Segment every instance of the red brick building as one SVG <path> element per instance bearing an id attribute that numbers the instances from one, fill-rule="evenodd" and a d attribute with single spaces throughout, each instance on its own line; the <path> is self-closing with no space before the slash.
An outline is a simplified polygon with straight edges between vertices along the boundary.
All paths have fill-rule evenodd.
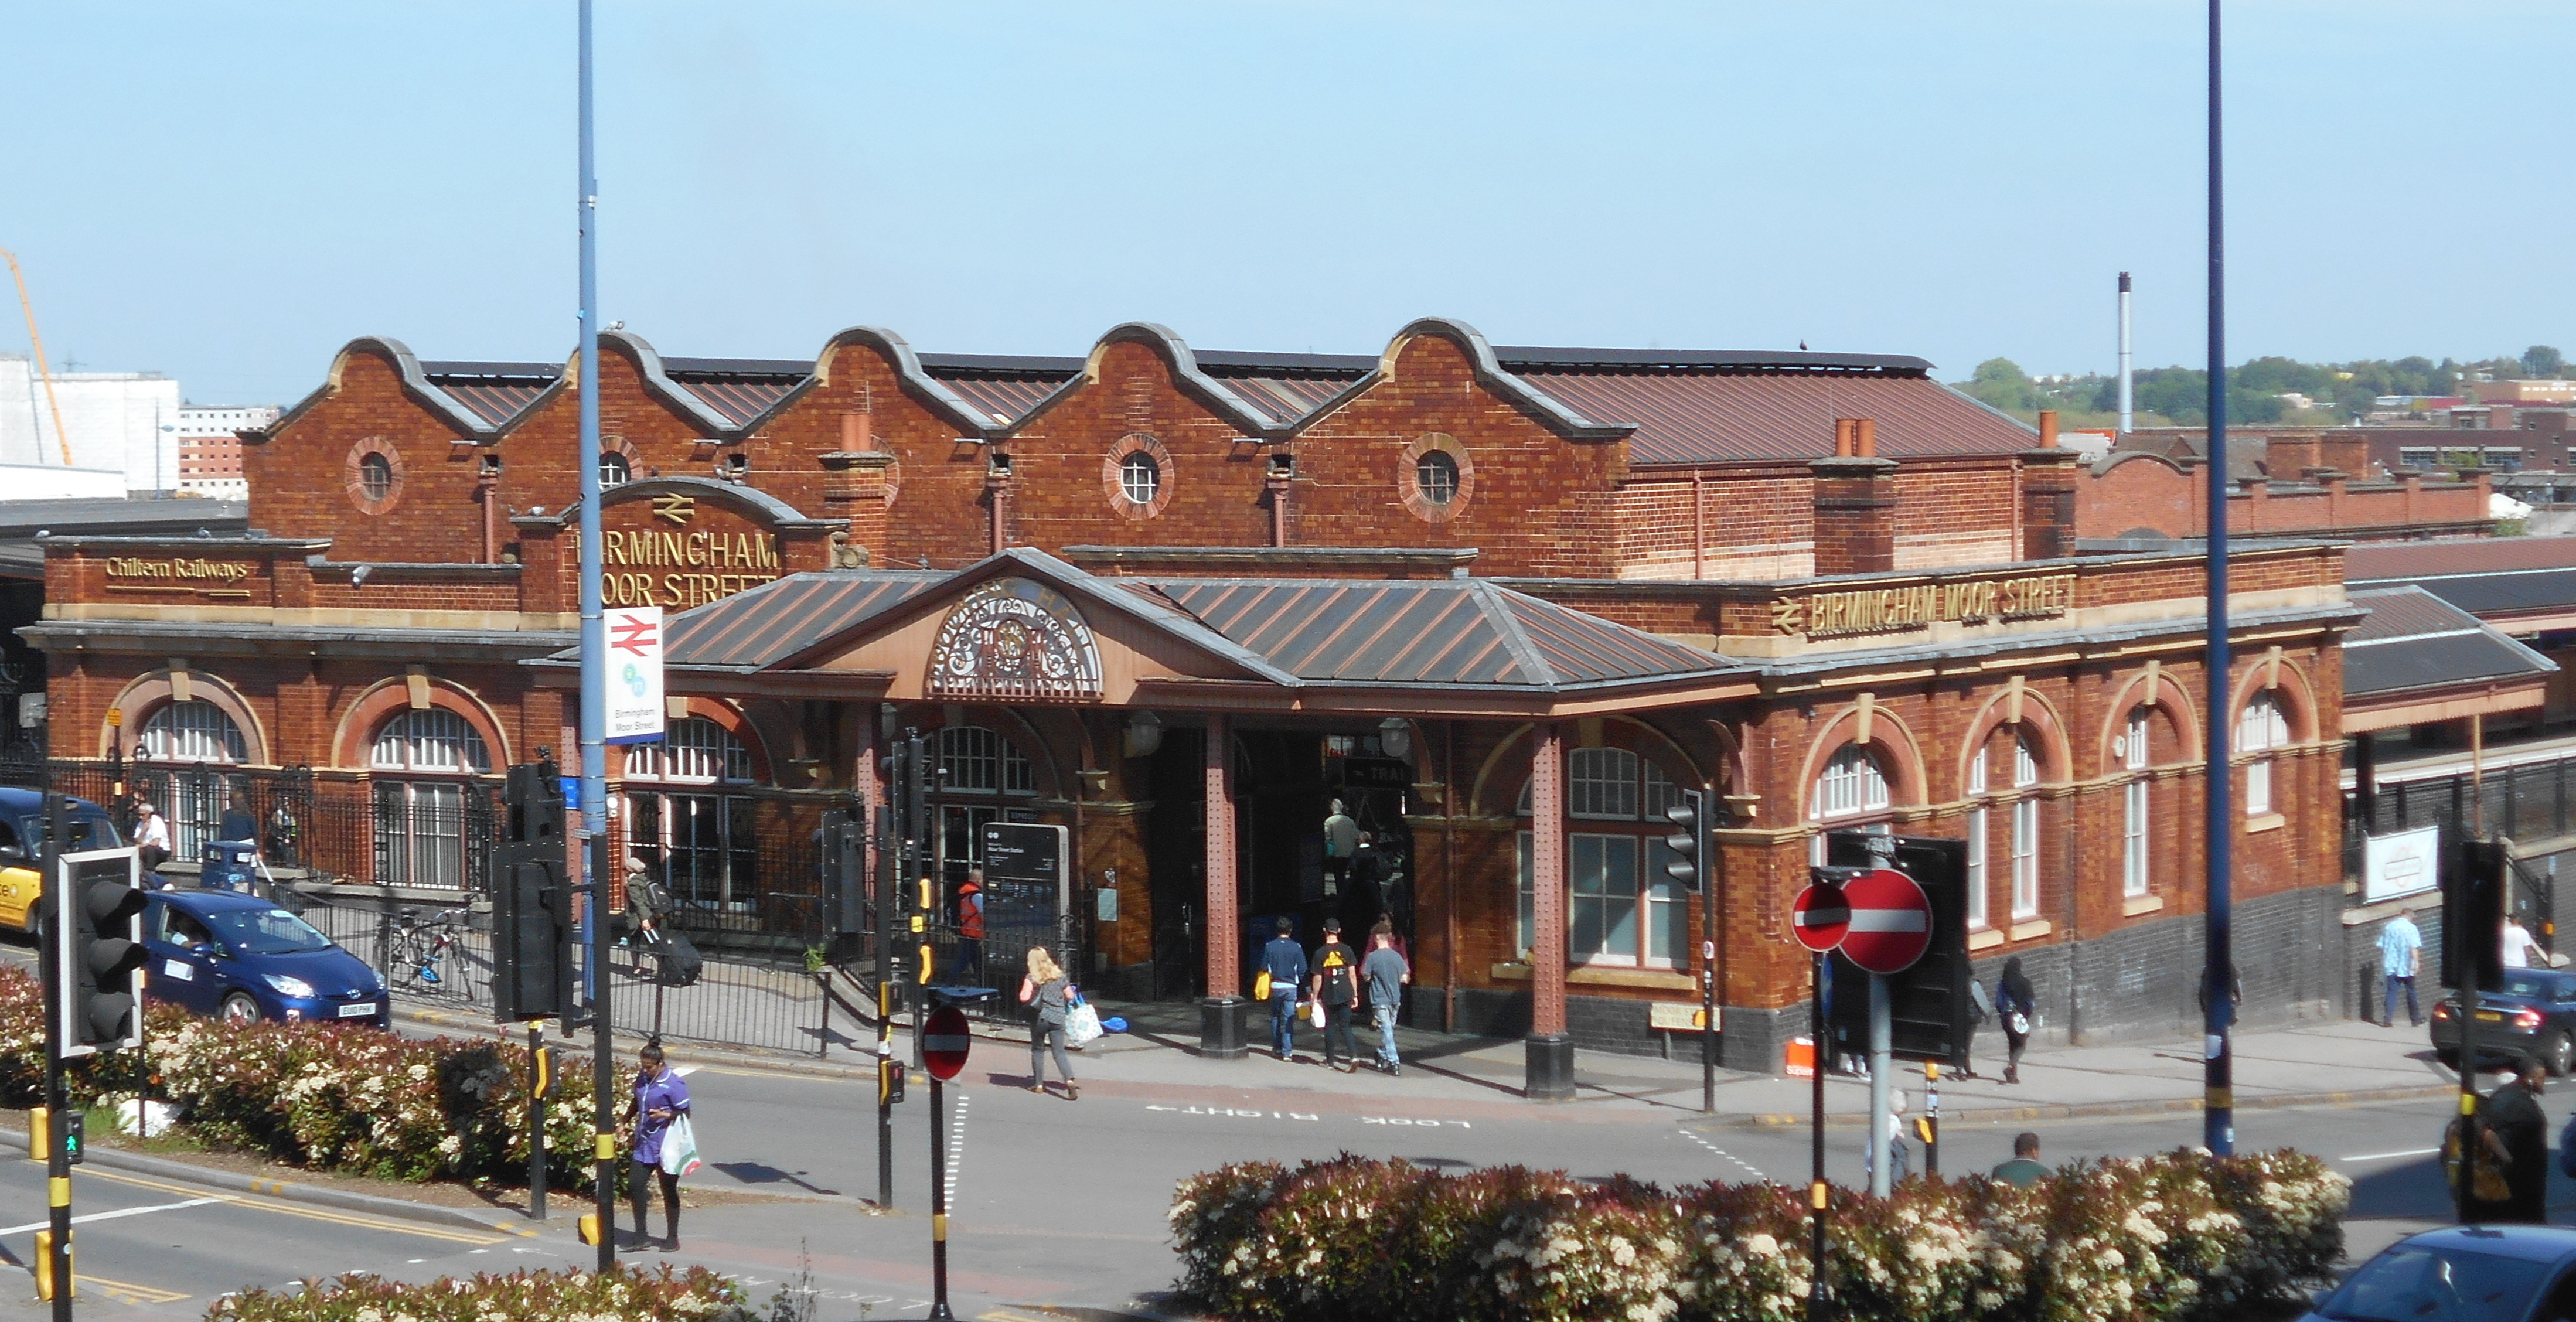
<path id="1" fill-rule="evenodd" d="M 671 742 L 611 760 L 621 846 L 670 881 L 708 940 L 749 951 L 802 948 L 816 918 L 811 826 L 825 808 L 872 802 L 884 741 L 909 727 L 930 733 L 944 763 L 942 866 L 960 876 L 985 820 L 1066 824 L 1083 892 L 1115 891 L 1117 919 L 1088 924 L 1092 984 L 1142 998 L 1242 995 L 1240 950 L 1258 920 L 1395 915 L 1417 959 L 1416 1021 L 1624 1051 L 1656 1050 L 1714 941 L 1728 1063 L 1770 1069 L 1802 1019 L 1806 968 L 1783 923 L 1823 829 L 1872 828 L 1970 839 L 1975 957 L 2026 956 L 2065 1033 L 2180 1027 L 2192 1014 L 2202 732 L 2211 718 L 2238 723 L 2240 944 L 2252 1015 L 2296 1014 L 2336 1002 L 2332 931 L 2339 891 L 2340 633 L 2354 623 L 2336 547 L 2274 544 L 2239 555 L 2230 708 L 2204 708 L 2199 560 L 2170 550 L 2080 557 L 2076 457 L 1931 380 L 1928 363 L 1904 357 L 1497 348 L 1455 321 L 1408 325 L 1376 356 L 1201 353 L 1154 325 L 1116 327 L 1079 359 L 921 355 L 883 330 L 844 331 L 812 363 L 664 358 L 632 334 L 602 336 L 603 544 L 611 601 L 672 608 Z M 323 387 L 245 445 L 253 534 L 234 539 L 52 539 L 46 620 L 26 634 L 49 655 L 55 754 L 135 762 L 199 835 L 232 789 L 303 812 L 298 863 L 347 882 L 446 895 L 478 886 L 494 773 L 547 747 L 569 752 L 575 545 L 577 401 L 561 366 L 421 361 L 393 341 L 358 339 L 336 356 Z M 1703 784 L 1729 803 L 1713 932 L 1695 899 L 1660 883 L 1664 803 Z M 1384 861 L 1346 879 L 1324 867 L 1320 824 L 1340 797 Z M 994 650 L 1001 612 L 1058 660 L 1040 683 L 1019 650 Z"/>

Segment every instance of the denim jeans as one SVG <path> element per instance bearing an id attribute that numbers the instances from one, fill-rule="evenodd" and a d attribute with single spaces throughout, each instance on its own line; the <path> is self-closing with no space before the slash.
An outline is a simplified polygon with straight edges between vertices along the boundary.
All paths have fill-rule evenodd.
<path id="1" fill-rule="evenodd" d="M 1272 1038 L 1275 1053 L 1283 1058 L 1293 1053 L 1296 1000 L 1294 989 L 1274 988 L 1271 1000 Z"/>
<path id="2" fill-rule="evenodd" d="M 2385 983 L 2383 1001 L 2386 1021 L 2393 1026 L 2399 990 L 2402 983 L 2410 1020 L 2419 1025 L 2422 1021 L 2422 1014 L 2417 1001 L 2415 976 L 2389 974 L 2384 976 Z"/>
<path id="3" fill-rule="evenodd" d="M 1372 1002 L 1373 1019 L 1380 1036 L 1378 1053 L 1381 1061 L 1390 1066 L 1400 1063 L 1395 1033 L 1398 1012 L 1395 1004 Z"/>

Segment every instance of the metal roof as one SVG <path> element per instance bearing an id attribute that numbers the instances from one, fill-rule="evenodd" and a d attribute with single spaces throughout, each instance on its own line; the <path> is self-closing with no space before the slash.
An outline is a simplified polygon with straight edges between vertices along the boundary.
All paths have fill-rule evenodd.
<path id="1" fill-rule="evenodd" d="M 1927 377 L 1916 375 L 1719 372 L 1612 372 L 1552 368 L 1515 371 L 1521 379 L 1591 420 L 1634 422 L 1629 454 L 1635 463 L 1690 463 L 1819 458 L 1833 454 L 1835 419 L 1864 416 L 1876 420 L 1876 452 L 1886 458 L 2018 453 L 2036 445 L 2036 432 Z"/>
<path id="2" fill-rule="evenodd" d="M 2347 581 L 2419 581 L 2433 576 L 2492 573 L 2543 568 L 2576 568 L 2576 536 L 2521 536 L 2360 543 L 2346 551 Z"/>
<path id="3" fill-rule="evenodd" d="M 464 361 L 425 361 L 419 365 L 426 380 L 472 413 L 487 426 L 496 427 L 514 417 L 563 376 L 564 363 Z"/>
<path id="4" fill-rule="evenodd" d="M 2402 581 L 2416 584 L 2463 610 L 2482 618 L 2523 613 L 2576 609 L 2576 570 L 2541 569 L 2515 572 L 2418 577 Z"/>
<path id="5" fill-rule="evenodd" d="M 671 617 L 665 636 L 665 660 L 667 665 L 761 668 L 793 656 L 949 578 L 947 573 L 927 571 L 835 571 L 799 573 Z"/>
<path id="6" fill-rule="evenodd" d="M 2555 672 L 2559 668 L 2550 660 L 2422 587 L 2407 585 L 2352 590 L 2349 600 L 2371 611 L 2343 641 L 2344 688 L 2348 699 L 2496 681 L 2526 679 Z"/>
<path id="7" fill-rule="evenodd" d="M 1934 364 L 1915 356 L 1748 350 L 1706 351 L 1498 346 L 1493 351 L 1505 368 L 1515 371 L 1599 368 L 1625 372 L 1641 368 L 1746 373 L 1781 373 L 1864 374 L 1927 377 Z"/>
<path id="8" fill-rule="evenodd" d="M 1737 669 L 1712 654 L 1473 579 L 1382 582 L 1239 579 L 1148 579 L 1121 581 L 1162 597 L 1213 629 L 1299 678 L 1365 683 L 1559 686 Z"/>
<path id="9" fill-rule="evenodd" d="M 813 374 L 813 363 L 803 361 L 664 357 L 662 361 L 665 374 L 735 426 L 746 424 L 769 410 Z"/>

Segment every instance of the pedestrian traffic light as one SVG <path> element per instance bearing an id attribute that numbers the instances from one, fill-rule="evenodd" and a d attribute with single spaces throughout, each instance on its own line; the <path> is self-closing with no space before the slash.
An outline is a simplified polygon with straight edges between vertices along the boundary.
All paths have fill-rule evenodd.
<path id="1" fill-rule="evenodd" d="M 1666 865 L 1666 873 L 1694 893 L 1702 892 L 1707 883 L 1707 841 L 1709 825 L 1706 813 L 1706 797 L 1700 790 L 1681 790 L 1680 801 L 1666 807 L 1665 816 L 1680 829 L 1665 838 L 1664 845 L 1674 856 Z"/>
<path id="2" fill-rule="evenodd" d="M 495 1019 L 505 1022 L 564 1017 L 572 1011 L 571 897 L 565 874 L 564 809 L 560 775 L 550 761 L 511 766 L 504 788 L 507 823 L 506 838 L 494 847 L 493 890 Z"/>
<path id="3" fill-rule="evenodd" d="M 85 1157 L 85 1113 L 73 1109 L 65 1118 L 65 1148 L 67 1161 L 71 1164 L 83 1164 Z"/>
<path id="4" fill-rule="evenodd" d="M 139 1046 L 144 964 L 148 961 L 141 928 L 145 902 L 136 850 L 122 848 L 57 855 L 49 918 L 50 969 L 58 989 L 56 1034 L 59 1055 L 65 1059 Z"/>

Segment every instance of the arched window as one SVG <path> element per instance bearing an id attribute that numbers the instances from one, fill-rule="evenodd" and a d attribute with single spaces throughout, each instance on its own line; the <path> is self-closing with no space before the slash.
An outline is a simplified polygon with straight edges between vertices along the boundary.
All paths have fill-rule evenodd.
<path id="1" fill-rule="evenodd" d="M 606 489 L 621 485 L 631 480 L 631 462 L 625 454 L 613 451 L 602 452 L 599 459 L 601 488 Z"/>
<path id="2" fill-rule="evenodd" d="M 1893 806 L 1889 784 L 1875 755 L 1859 744 L 1849 742 L 1836 751 L 1811 786 L 1808 819 L 1827 829 L 1859 829 L 1883 834 L 1891 829 L 1888 823 L 1865 820 L 1873 815 L 1885 813 Z M 1826 830 L 1821 829 L 1810 839 L 1810 862 L 1821 866 L 1826 860 Z"/>
<path id="3" fill-rule="evenodd" d="M 227 797 L 226 774 L 218 768 L 248 761 L 246 739 L 237 724 L 215 704 L 200 700 L 168 703 L 150 714 L 137 733 L 135 749 L 137 788 L 163 812 L 172 831 L 173 857 L 186 863 L 199 860 L 207 842 L 217 839 Z"/>
<path id="4" fill-rule="evenodd" d="M 1160 466 L 1152 455 L 1141 450 L 1129 454 L 1121 461 L 1120 478 L 1122 492 L 1128 500 L 1138 505 L 1151 505 L 1160 492 L 1161 480 Z"/>
<path id="5" fill-rule="evenodd" d="M 2272 689 L 2258 692 L 2243 708 L 2238 725 L 2236 754 L 2254 758 L 2246 764 L 2245 815 L 2250 818 L 2269 815 L 2274 811 L 2271 780 L 2272 752 L 2291 742 L 2286 716 Z"/>
<path id="6" fill-rule="evenodd" d="M 371 749 L 377 879 L 386 884 L 453 889 L 482 888 L 494 817 L 491 787 L 474 779 L 491 773 L 493 762 L 485 740 L 464 717 L 449 709 L 433 707 L 400 712 L 380 727 Z"/>
<path id="7" fill-rule="evenodd" d="M 2017 726 L 2003 726 L 1972 757 L 1966 787 L 1969 804 L 1967 841 L 1968 867 L 1967 922 L 1972 929 L 1990 926 L 1990 901 L 1993 857 L 1992 816 L 1999 809 L 2008 815 L 2009 914 L 2015 922 L 2035 917 L 2039 907 L 2039 801 L 2025 792 L 2039 784 L 2039 765 L 2029 735 Z M 2006 775 L 1998 774 L 2007 758 L 2010 762 Z M 1997 780 L 2005 782 L 1998 794 Z"/>
<path id="8" fill-rule="evenodd" d="M 701 716 L 668 721 L 662 742 L 628 745 L 622 783 L 627 852 L 668 888 L 684 914 L 750 912 L 758 898 L 755 799 L 725 790 L 749 785 L 753 776 L 749 750 L 738 735 Z"/>
<path id="9" fill-rule="evenodd" d="M 1432 449 L 1422 454 L 1416 463 L 1416 484 L 1423 500 L 1433 506 L 1447 506 L 1455 500 L 1459 487 L 1460 472 L 1455 458 L 1446 452 Z"/>
<path id="10" fill-rule="evenodd" d="M 392 492 L 395 478 L 391 462 L 384 454 L 371 452 L 361 456 L 358 466 L 359 483 L 365 498 L 371 501 L 384 501 Z"/>
<path id="11" fill-rule="evenodd" d="M 1624 748 L 1572 749 L 1567 755 L 1567 816 L 1582 826 L 1566 832 L 1569 959 L 1575 963 L 1656 968 L 1687 966 L 1687 892 L 1664 870 L 1674 857 L 1663 839 L 1673 829 L 1663 813 L 1676 800 L 1674 783 L 1657 763 Z M 1520 831 L 1519 949 L 1531 949 L 1535 940 L 1534 870 L 1529 829 Z M 1517 809 L 1522 817 L 1531 815 L 1530 790 L 1525 784 Z"/>
<path id="12" fill-rule="evenodd" d="M 1028 757 L 1010 739 L 989 727 L 958 725 L 939 730 L 936 745 L 938 780 L 936 791 L 941 873 L 951 887 L 964 880 L 969 866 L 982 860 L 984 824 L 998 820 L 1035 820 L 1032 810 L 1008 808 L 1009 801 L 1035 796 L 1034 769 Z"/>

